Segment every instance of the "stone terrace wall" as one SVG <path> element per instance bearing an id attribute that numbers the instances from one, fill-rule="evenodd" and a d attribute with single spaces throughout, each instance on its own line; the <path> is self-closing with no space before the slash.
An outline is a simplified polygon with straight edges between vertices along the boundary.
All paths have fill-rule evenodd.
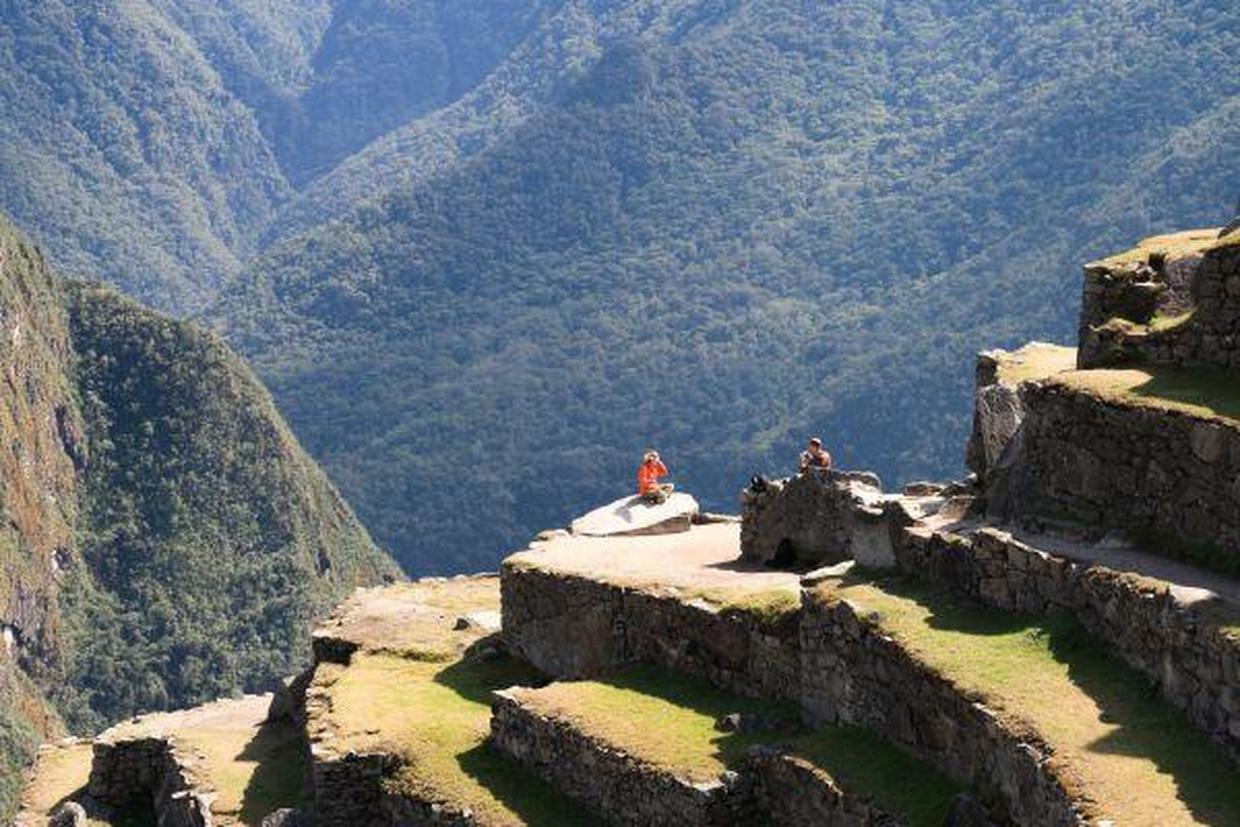
<path id="1" fill-rule="evenodd" d="M 498 748 L 574 799 L 601 815 L 607 823 L 618 825 L 684 827 L 746 823 L 747 814 L 729 808 L 730 786 L 719 780 L 696 784 L 653 766 L 584 733 L 564 721 L 543 715 L 520 702 L 519 697 L 508 690 L 493 694 L 491 727 L 493 741 Z"/>
<path id="2" fill-rule="evenodd" d="M 800 694 L 797 613 L 791 613 L 772 623 L 740 611 L 721 611 L 704 601 L 687 599 L 684 595 L 614 585 L 505 562 L 501 579 L 504 637 L 511 650 L 548 675 L 563 678 L 589 677 L 634 662 L 651 663 L 708 679 L 721 688 L 744 696 L 796 700 Z"/>
<path id="3" fill-rule="evenodd" d="M 1050 751 L 1033 731 L 1004 721 L 945 678 L 921 663 L 878 627 L 862 617 L 847 602 L 827 600 L 811 590 L 804 591 L 801 632 L 803 711 L 813 724 L 844 723 L 868 727 L 939 768 L 946 775 L 1005 801 L 1015 823 L 1053 826 L 1085 823 L 1050 762 Z"/>
<path id="4" fill-rule="evenodd" d="M 1081 319 L 1079 363 L 1083 367 L 1098 367 L 1129 361 L 1184 365 L 1210 365 L 1240 369 L 1240 239 L 1237 243 L 1208 251 L 1199 259 L 1192 257 L 1168 263 L 1107 265 L 1097 264 L 1086 267 Z M 1194 308 L 1191 319 L 1172 328 L 1152 331 L 1134 330 L 1122 324 L 1107 324 L 1117 318 L 1144 326 L 1156 310 L 1171 314 L 1188 307 Z"/>
<path id="5" fill-rule="evenodd" d="M 804 562 L 837 562 L 851 557 L 854 534 L 858 532 L 857 521 L 864 521 L 864 509 L 856 506 L 861 502 L 881 498 L 880 482 L 873 474 L 830 470 L 804 473 L 787 479 L 771 481 L 765 491 L 746 490 L 742 492 L 741 552 L 746 559 L 764 562 L 778 561 L 785 565 L 797 560 Z"/>
<path id="6" fill-rule="evenodd" d="M 802 758 L 773 750 L 757 748 L 751 754 L 746 765 L 749 794 L 754 798 L 753 808 L 775 825 L 814 825 L 818 827 L 897 827 L 903 822 L 878 808 L 862 796 L 846 794 L 825 771 Z"/>
<path id="7" fill-rule="evenodd" d="M 1164 584 L 1098 566 L 1085 567 L 1026 545 L 1000 530 L 983 529 L 970 536 L 908 530 L 896 551 L 900 569 L 913 576 L 946 584 L 950 588 L 998 608 L 1036 613 L 1058 610 L 1073 612 L 1087 629 L 1111 645 L 1123 659 L 1149 677 L 1166 699 L 1187 713 L 1193 724 L 1207 733 L 1240 759 L 1240 642 L 1202 619 L 1195 607 L 1178 601 Z"/>
<path id="8" fill-rule="evenodd" d="M 1240 428 L 1182 413 L 1115 404 L 1053 382 L 1023 384 L 1021 390 L 1025 414 L 1021 431 L 1020 454 L 1003 491 L 991 491 L 991 510 L 1005 517 L 1065 520 L 1103 529 L 1116 529 L 1150 540 L 1176 538 L 1175 543 L 1211 550 L 1240 565 Z"/>
<path id="9" fill-rule="evenodd" d="M 568 722 L 544 715 L 522 702 L 519 690 L 494 692 L 492 706 L 492 739 L 499 749 L 615 825 L 716 825 L 761 824 L 836 827 L 894 827 L 902 823 L 860 796 L 844 793 L 824 770 L 801 758 L 766 747 L 755 747 L 735 773 L 718 780 L 695 784 L 646 763 L 584 733 Z"/>
<path id="10" fill-rule="evenodd" d="M 104 804 L 122 807 L 136 803 L 153 802 L 160 827 L 211 827 L 213 822 L 210 808 L 214 795 L 202 788 L 189 766 L 189 761 L 179 754 L 173 739 L 148 737 L 113 741 L 104 736 L 95 742 L 93 760 L 88 789 L 93 798 Z"/>

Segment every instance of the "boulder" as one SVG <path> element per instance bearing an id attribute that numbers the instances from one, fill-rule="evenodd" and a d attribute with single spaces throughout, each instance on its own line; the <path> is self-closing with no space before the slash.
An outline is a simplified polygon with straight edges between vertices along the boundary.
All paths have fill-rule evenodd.
<path id="1" fill-rule="evenodd" d="M 594 510 L 574 521 L 571 528 L 573 534 L 597 537 L 648 535 L 689 531 L 695 516 L 699 513 L 699 505 L 693 497 L 685 493 L 674 493 L 663 504 L 650 504 L 637 495 L 625 497 Z"/>

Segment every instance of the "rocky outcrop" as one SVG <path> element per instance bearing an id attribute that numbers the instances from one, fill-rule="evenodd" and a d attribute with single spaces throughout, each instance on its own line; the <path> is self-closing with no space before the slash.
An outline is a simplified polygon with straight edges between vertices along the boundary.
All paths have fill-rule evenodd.
<path id="1" fill-rule="evenodd" d="M 664 503 L 651 503 L 637 495 L 622 498 L 592 511 L 572 522 L 571 533 L 582 536 L 605 537 L 636 536 L 684 532 L 689 531 L 700 509 L 696 500 L 686 493 L 678 492 L 673 494 Z"/>
<path id="2" fill-rule="evenodd" d="M 1014 385 L 1000 381 L 1000 360 L 1004 354 L 993 351 L 979 354 L 976 366 L 976 384 L 972 427 L 966 451 L 966 464 L 984 485 L 993 473 L 1010 461 L 1024 411 L 1018 388 Z"/>
<path id="3" fill-rule="evenodd" d="M 765 482 L 760 488 L 750 487 L 742 492 L 742 517 L 741 550 L 745 559 L 780 566 L 809 563 L 836 562 L 853 557 L 854 542 L 864 543 L 864 536 L 871 522 L 867 518 L 881 514 L 882 494 L 879 479 L 872 474 L 830 470 L 806 472 L 790 478 Z"/>

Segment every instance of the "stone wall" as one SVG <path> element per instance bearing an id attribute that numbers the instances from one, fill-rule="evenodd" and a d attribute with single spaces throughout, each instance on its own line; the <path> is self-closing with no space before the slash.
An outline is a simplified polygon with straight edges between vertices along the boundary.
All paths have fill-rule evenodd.
<path id="1" fill-rule="evenodd" d="M 874 474 L 832 471 L 809 471 L 787 479 L 770 481 L 764 490 L 745 489 L 742 493 L 742 508 L 741 552 L 746 559 L 787 566 L 795 562 L 809 563 L 836 562 L 852 557 L 853 537 L 864 532 L 867 525 L 866 515 L 877 517 L 881 511 L 881 488 L 878 478 Z"/>
<path id="2" fill-rule="evenodd" d="M 753 809 L 774 825 L 814 825 L 818 827 L 897 827 L 901 821 L 877 807 L 863 796 L 845 793 L 825 771 L 802 758 L 775 750 L 756 748 L 751 753 L 746 765 L 749 793 L 753 799 Z"/>
<path id="3" fill-rule="evenodd" d="M 578 678 L 601 674 L 624 664 L 644 662 L 699 676 L 726 690 L 745 696 L 794 700 L 800 695 L 797 620 L 795 611 L 772 621 L 738 610 L 723 611 L 708 602 L 673 591 L 620 586 L 509 562 L 503 565 L 501 579 L 504 639 L 511 650 L 551 677 Z"/>
<path id="4" fill-rule="evenodd" d="M 989 490 L 990 510 L 1002 517 L 1062 520 L 1105 530 L 1116 529 L 1134 536 L 1215 554 L 1223 565 L 1240 565 L 1240 427 L 1177 412 L 1117 404 L 1053 381 L 1021 385 L 1025 414 L 1020 431 L 1019 455 L 1002 487 Z"/>
<path id="5" fill-rule="evenodd" d="M 910 575 L 948 585 L 951 589 L 998 608 L 1036 613 L 1058 610 L 1074 613 L 1088 630 L 1109 644 L 1125 661 L 1145 674 L 1171 703 L 1185 711 L 1193 723 L 1240 758 L 1240 643 L 1200 615 L 1210 607 L 1179 600 L 1165 584 L 1098 566 L 1087 567 L 1036 549 L 999 530 L 984 528 L 969 536 L 910 530 L 896 549 L 900 568 Z"/>
<path id="6" fill-rule="evenodd" d="M 697 784 L 636 758 L 577 729 L 568 722 L 544 715 L 521 702 L 518 691 L 494 692 L 492 707 L 492 740 L 498 748 L 567 795 L 583 803 L 610 824 L 679 827 L 693 827 L 745 823 L 728 805 L 732 785 L 720 779 Z"/>
<path id="7" fill-rule="evenodd" d="M 584 733 L 570 722 L 548 716 L 522 702 L 521 689 L 494 693 L 492 707 L 492 737 L 496 747 L 605 819 L 606 823 L 621 825 L 714 825 L 761 824 L 784 825 L 822 825 L 826 827 L 894 827 L 901 823 L 864 797 L 844 792 L 826 771 L 801 758 L 771 748 L 755 747 L 736 770 L 717 780 L 696 784 L 645 762 Z"/>
<path id="8" fill-rule="evenodd" d="M 103 804 L 120 807 L 149 802 L 153 803 L 159 827 L 212 827 L 210 806 L 214 796 L 195 776 L 188 759 L 179 753 L 172 737 L 145 737 L 111 740 L 106 735 L 96 740 L 88 790 L 90 796 Z"/>
<path id="9" fill-rule="evenodd" d="M 1072 825 L 1085 823 L 1051 761 L 1051 752 L 1032 729 L 1002 718 L 914 657 L 897 642 L 847 604 L 807 589 L 803 596 L 801 631 L 802 675 L 802 711 L 812 724 L 842 723 L 867 727 L 940 769 L 946 775 L 978 789 L 989 798 L 1004 801 L 1017 824 Z"/>
<path id="10" fill-rule="evenodd" d="M 1192 256 L 1169 261 L 1152 256 L 1150 263 L 1134 262 L 1115 265 L 1100 263 L 1086 266 L 1081 315 L 1079 365 L 1085 369 L 1136 361 L 1161 364 L 1200 365 L 1240 368 L 1240 243 L 1208 250 L 1200 257 Z M 1192 312 L 1183 323 L 1162 329 L 1146 327 L 1156 311 L 1167 317 Z"/>

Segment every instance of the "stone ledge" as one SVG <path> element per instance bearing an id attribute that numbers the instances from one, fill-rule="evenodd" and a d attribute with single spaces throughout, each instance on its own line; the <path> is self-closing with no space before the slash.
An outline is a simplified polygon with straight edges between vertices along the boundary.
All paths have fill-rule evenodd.
<path id="1" fill-rule="evenodd" d="M 125 807 L 135 803 L 152 801 L 160 827 L 212 827 L 211 804 L 215 797 L 210 784 L 199 777 L 194 767 L 194 759 L 180 750 L 173 736 L 110 736 L 106 733 L 94 743 L 94 754 L 88 789 L 91 798 L 108 806 Z"/>
<path id="2" fill-rule="evenodd" d="M 861 796 L 844 792 L 826 771 L 803 758 L 771 747 L 755 746 L 737 767 L 714 780 L 694 782 L 581 730 L 572 721 L 541 710 L 524 696 L 531 690 L 513 689 L 493 693 L 492 738 L 499 749 L 596 813 L 610 825 L 698 825 L 705 827 L 759 823 L 787 825 L 839 825 L 843 827 L 891 827 L 903 823 Z"/>

